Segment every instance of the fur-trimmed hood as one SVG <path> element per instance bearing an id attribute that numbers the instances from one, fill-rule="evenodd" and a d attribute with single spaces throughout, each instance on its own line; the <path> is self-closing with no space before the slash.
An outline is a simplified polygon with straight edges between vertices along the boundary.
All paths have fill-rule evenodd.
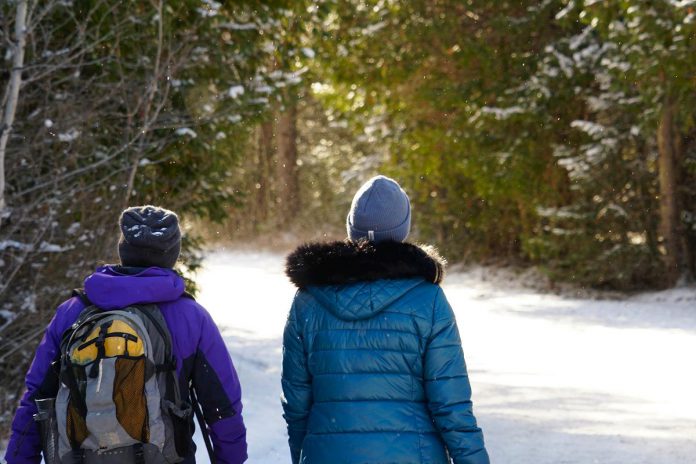
<path id="1" fill-rule="evenodd" d="M 336 241 L 336 242 L 303 244 L 287 257 L 285 273 L 298 288 L 305 288 L 309 286 L 340 285 L 388 279 L 400 279 L 421 278 L 438 285 L 443 279 L 446 262 L 433 247 L 390 241 L 375 243 L 367 241 Z"/>

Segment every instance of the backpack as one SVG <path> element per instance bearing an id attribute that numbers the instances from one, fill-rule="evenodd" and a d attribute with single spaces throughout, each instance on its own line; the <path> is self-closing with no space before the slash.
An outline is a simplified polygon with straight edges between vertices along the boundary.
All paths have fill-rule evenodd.
<path id="1" fill-rule="evenodd" d="M 173 355 L 171 336 L 159 308 L 154 304 L 130 306 L 116 310 L 101 310 L 88 301 L 84 294 L 77 293 L 88 304 L 76 321 L 64 334 L 61 343 L 59 387 L 55 403 L 55 411 L 58 430 L 58 454 L 61 464 L 114 464 L 119 463 L 160 464 L 181 462 L 189 452 L 193 422 L 191 405 L 182 399 L 176 375 L 176 361 Z"/>

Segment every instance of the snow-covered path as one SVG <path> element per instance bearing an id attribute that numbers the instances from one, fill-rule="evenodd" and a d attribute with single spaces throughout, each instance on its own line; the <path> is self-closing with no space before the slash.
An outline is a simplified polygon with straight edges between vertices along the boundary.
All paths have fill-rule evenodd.
<path id="1" fill-rule="evenodd" d="M 623 301 L 581 300 L 541 294 L 500 279 L 487 280 L 478 272 L 449 275 L 443 287 L 456 313 L 473 386 L 475 411 L 485 436 L 493 464 L 564 464 L 568 463 L 637 464 L 683 464 L 696 462 L 696 371 L 693 364 L 696 353 L 696 289 L 645 294 Z M 282 256 L 270 253 L 222 251 L 210 255 L 198 279 L 202 289 L 199 301 L 207 307 L 223 330 L 243 385 L 251 464 L 289 463 L 280 403 L 281 334 L 294 290 L 282 273 Z M 200 462 L 206 462 L 203 450 L 199 450 Z"/>

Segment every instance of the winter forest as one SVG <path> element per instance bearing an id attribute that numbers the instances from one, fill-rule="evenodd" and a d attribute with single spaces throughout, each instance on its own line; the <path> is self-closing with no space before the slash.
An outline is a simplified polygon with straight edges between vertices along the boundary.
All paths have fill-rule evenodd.
<path id="1" fill-rule="evenodd" d="M 558 288 L 619 299 L 692 287 L 696 265 L 696 0 L 541 0 L 537 1 L 423 0 L 222 1 L 206 0 L 1 0 L 0 9 L 0 436 L 5 436 L 35 348 L 54 310 L 97 264 L 116 260 L 118 213 L 128 205 L 155 204 L 177 211 L 185 228 L 181 268 L 193 292 L 200 290 L 199 273 L 210 250 L 223 245 L 276 250 L 309 239 L 342 239 L 353 192 L 377 172 L 398 179 L 411 198 L 414 216 L 411 240 L 435 244 L 452 265 L 531 270 L 544 278 L 551 294 Z M 677 310 L 681 323 L 663 325 L 694 337 L 696 302 L 691 289 Z M 494 462 L 525 464 L 523 447 Z M 537 458 L 528 462 L 615 462 Z M 640 324 L 663 326 L 659 311 Z M 290 299 L 277 310 L 281 330 Z M 615 323 L 601 308 L 591 317 Z M 488 429 L 511 434 L 499 421 Z M 275 463 L 268 453 L 251 462 Z M 659 462 L 685 464 L 675 456 Z M 496 390 L 480 387 L 475 396 Z M 259 341 L 257 353 L 270 348 Z"/>

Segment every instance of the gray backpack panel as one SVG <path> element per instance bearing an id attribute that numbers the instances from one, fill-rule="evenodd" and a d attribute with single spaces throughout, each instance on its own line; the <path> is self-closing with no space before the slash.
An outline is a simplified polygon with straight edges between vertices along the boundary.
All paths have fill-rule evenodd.
<path id="1" fill-rule="evenodd" d="M 93 307 L 86 308 L 62 343 L 60 385 L 56 401 L 56 412 L 59 436 L 59 453 L 61 461 L 86 463 L 137 462 L 125 457 L 131 455 L 141 463 L 180 463 L 187 454 L 190 439 L 191 409 L 189 404 L 182 401 L 176 376 L 171 337 L 161 313 L 156 305 L 143 305 L 108 311 L 101 311 Z"/>

